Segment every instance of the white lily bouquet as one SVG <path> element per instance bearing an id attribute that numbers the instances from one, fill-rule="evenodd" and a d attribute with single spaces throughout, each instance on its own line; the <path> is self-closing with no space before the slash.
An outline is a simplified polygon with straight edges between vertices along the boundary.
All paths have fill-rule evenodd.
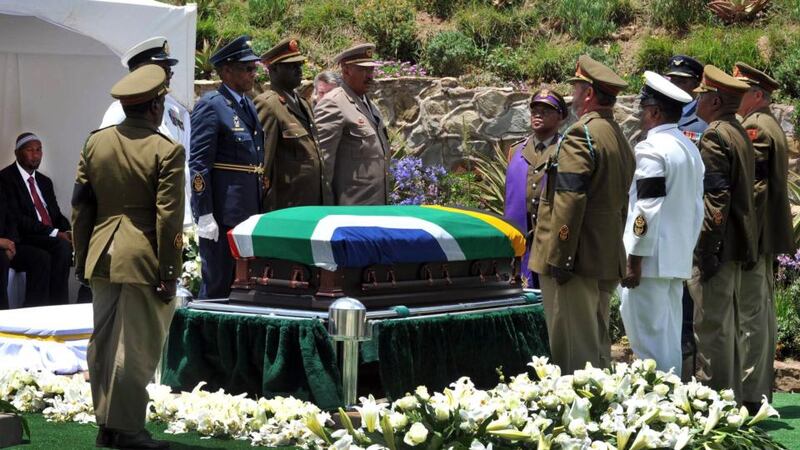
<path id="1" fill-rule="evenodd" d="M 314 414 L 306 416 L 306 423 L 322 442 L 312 443 L 308 448 L 381 450 L 416 449 L 486 450 L 490 449 L 635 450 L 659 448 L 719 450 L 726 449 L 779 449 L 783 447 L 754 425 L 768 417 L 779 415 L 764 399 L 761 410 L 752 418 L 744 407 L 737 407 L 732 390 L 715 391 L 695 381 L 685 384 L 674 374 L 657 371 L 653 360 L 637 361 L 631 364 L 616 364 L 612 370 L 602 370 L 589 366 L 570 375 L 562 375 L 558 367 L 547 363 L 547 358 L 534 357 L 529 366 L 533 367 L 534 379 L 523 373 L 489 390 L 478 390 L 468 378 L 461 378 L 442 392 L 430 394 L 424 386 L 391 404 L 376 402 L 372 396 L 360 399 L 361 426 L 356 428 L 340 410 L 343 429 L 327 430 Z"/>

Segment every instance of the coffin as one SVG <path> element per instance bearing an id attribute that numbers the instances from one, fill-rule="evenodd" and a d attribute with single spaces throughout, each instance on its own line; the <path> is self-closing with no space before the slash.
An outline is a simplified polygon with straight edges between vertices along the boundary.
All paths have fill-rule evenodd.
<path id="1" fill-rule="evenodd" d="M 522 293 L 519 271 L 520 258 L 525 250 L 525 237 L 520 231 L 500 217 L 480 211 L 428 205 L 422 206 L 384 206 L 296 207 L 253 216 L 228 232 L 228 237 L 232 253 L 236 259 L 236 276 L 229 300 L 275 307 L 324 310 L 339 296 L 351 296 L 359 299 L 367 308 L 403 305 L 443 304 L 500 297 Z"/>

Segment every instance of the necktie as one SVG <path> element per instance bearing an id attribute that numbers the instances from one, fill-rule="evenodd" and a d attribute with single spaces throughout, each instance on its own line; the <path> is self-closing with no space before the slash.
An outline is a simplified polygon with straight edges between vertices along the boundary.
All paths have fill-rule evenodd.
<path id="1" fill-rule="evenodd" d="M 38 193 L 38 192 L 33 175 L 28 178 L 28 182 L 30 189 L 31 195 L 33 199 L 35 209 L 39 215 L 42 223 L 48 226 L 52 226 L 52 222 L 50 217 Z"/>
<path id="2" fill-rule="evenodd" d="M 545 148 L 545 144 L 542 142 L 538 142 L 540 143 L 536 144 L 535 148 L 537 151 L 541 151 Z"/>

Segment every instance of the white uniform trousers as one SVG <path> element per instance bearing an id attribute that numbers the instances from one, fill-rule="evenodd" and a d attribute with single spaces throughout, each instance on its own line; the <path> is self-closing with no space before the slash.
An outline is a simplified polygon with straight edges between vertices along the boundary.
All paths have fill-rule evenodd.
<path id="1" fill-rule="evenodd" d="M 626 333 L 635 356 L 641 359 L 652 359 L 656 361 L 658 370 L 668 372 L 672 367 L 674 373 L 680 376 L 682 368 L 681 333 L 683 279 L 643 278 L 635 289 L 620 288 L 621 305 L 620 310 Z"/>

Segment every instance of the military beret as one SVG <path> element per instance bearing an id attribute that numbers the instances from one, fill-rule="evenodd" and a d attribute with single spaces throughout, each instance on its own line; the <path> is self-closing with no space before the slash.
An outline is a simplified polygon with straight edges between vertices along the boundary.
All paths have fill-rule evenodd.
<path id="1" fill-rule="evenodd" d="M 150 64 L 146 64 L 132 71 L 125 76 L 112 87 L 110 93 L 112 97 L 119 100 L 122 105 L 134 105 L 143 103 L 166 94 L 169 90 L 166 86 L 166 72 L 159 66 Z"/>
<path id="2" fill-rule="evenodd" d="M 764 89 L 769 92 L 772 92 L 780 87 L 779 83 L 774 79 L 763 72 L 754 68 L 746 63 L 740 62 L 736 62 L 734 67 L 733 74 L 735 78 L 750 85 L 756 85 Z"/>
<path id="3" fill-rule="evenodd" d="M 177 65 L 178 60 L 170 57 L 169 48 L 166 37 L 161 36 L 157 36 L 138 43 L 125 52 L 121 59 L 122 65 L 132 70 L 143 63 L 154 62 L 166 62 L 171 66 Z"/>
<path id="4" fill-rule="evenodd" d="M 295 39 L 284 39 L 261 56 L 262 61 L 266 64 L 269 65 L 280 63 L 287 63 L 302 62 L 306 61 L 306 57 L 301 54 L 298 41 Z"/>
<path id="5" fill-rule="evenodd" d="M 375 45 L 370 43 L 365 43 L 363 44 L 359 44 L 343 51 L 334 57 L 334 62 L 338 64 L 353 64 L 364 67 L 373 67 L 381 65 L 374 60 L 373 53 L 374 55 Z"/>
<path id="6" fill-rule="evenodd" d="M 587 55 L 583 55 L 578 58 L 575 76 L 567 81 L 571 83 L 581 81 L 589 83 L 607 94 L 616 96 L 621 91 L 628 86 L 627 82 L 618 75 L 611 69 Z"/>
<path id="7" fill-rule="evenodd" d="M 668 76 L 674 76 L 701 79 L 703 72 L 703 65 L 695 59 L 685 55 L 674 55 L 669 62 L 669 68 L 666 74 Z"/>
<path id="8" fill-rule="evenodd" d="M 700 85 L 693 91 L 697 93 L 712 92 L 719 92 L 731 95 L 743 95 L 749 88 L 748 84 L 735 78 L 716 67 L 712 65 L 705 65 L 703 75 Z"/>
<path id="9" fill-rule="evenodd" d="M 565 119 L 569 114 L 565 100 L 559 93 L 548 89 L 542 89 L 535 92 L 531 100 L 531 106 L 537 103 L 547 105 L 553 108 Z"/>
<path id="10" fill-rule="evenodd" d="M 216 67 L 224 63 L 258 61 L 260 58 L 253 52 L 249 36 L 244 35 L 237 38 L 226 45 L 213 54 L 210 58 L 209 61 Z"/>
<path id="11" fill-rule="evenodd" d="M 645 83 L 641 90 L 639 98 L 641 102 L 654 98 L 663 101 L 674 102 L 684 104 L 688 103 L 692 101 L 692 97 L 684 91 L 662 76 L 652 71 L 645 71 L 644 75 Z"/>

